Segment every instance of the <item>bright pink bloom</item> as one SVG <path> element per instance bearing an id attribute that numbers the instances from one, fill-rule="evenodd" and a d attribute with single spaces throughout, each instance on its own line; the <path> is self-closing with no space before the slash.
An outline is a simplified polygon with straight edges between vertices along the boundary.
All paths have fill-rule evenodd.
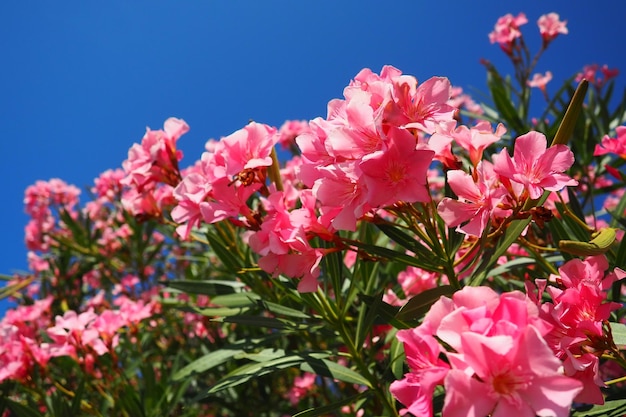
<path id="1" fill-rule="evenodd" d="M 433 151 L 420 149 L 416 149 L 416 138 L 406 130 L 392 127 L 388 133 L 388 146 L 386 150 L 372 153 L 363 158 L 360 167 L 364 174 L 364 179 L 368 189 L 367 202 L 375 207 L 383 207 L 401 201 L 410 203 L 417 202 L 427 202 L 431 199 L 426 184 L 426 174 L 434 155 Z"/>
<path id="2" fill-rule="evenodd" d="M 314 194 L 322 205 L 322 214 L 332 212 L 330 223 L 336 230 L 356 230 L 356 223 L 371 207 L 367 202 L 367 187 L 363 178 L 362 173 L 357 164 L 353 163 L 345 163 L 332 165 L 318 169 L 321 178 L 315 181 L 312 189 Z"/>
<path id="3" fill-rule="evenodd" d="M 462 353 L 448 353 L 453 368 L 445 378 L 446 396 L 442 415 L 449 417 L 458 417 L 470 415 L 480 416 L 489 415 L 493 417 L 526 416 L 526 417 L 545 416 L 568 417 L 575 396 L 582 390 L 582 384 L 577 380 L 564 376 L 561 372 L 561 362 L 554 356 L 537 329 L 532 326 L 523 326 L 515 336 L 507 334 L 488 336 L 472 331 L 461 334 Z"/>
<path id="4" fill-rule="evenodd" d="M 231 176 L 237 175 L 244 170 L 251 170 L 262 167 L 268 167 L 272 165 L 271 151 L 277 140 L 276 129 L 267 125 L 252 122 L 245 127 L 222 139 L 225 164 L 226 166 L 226 175 Z"/>
<path id="5" fill-rule="evenodd" d="M 560 34 L 567 34 L 568 30 L 566 26 L 567 21 L 561 21 L 559 15 L 556 13 L 551 13 L 540 16 L 537 23 L 539 27 L 540 33 L 544 41 L 544 45 L 550 42 Z"/>
<path id="6" fill-rule="evenodd" d="M 135 143 L 129 150 L 128 159 L 122 164 L 127 176 L 120 182 L 125 185 L 137 187 L 140 193 L 146 185 L 157 182 L 176 186 L 179 181 L 178 161 L 182 160 L 182 152 L 176 148 L 176 141 L 189 130 L 189 126 L 181 119 L 170 118 L 165 121 L 163 130 L 152 131 L 148 127 L 140 145 Z"/>
<path id="7" fill-rule="evenodd" d="M 432 417 L 432 396 L 435 386 L 443 383 L 446 393 L 442 416 L 480 416 L 491 415 L 495 417 L 518 416 L 568 416 L 574 398 L 582 389 L 581 382 L 563 375 L 561 364 L 543 338 L 552 328 L 546 321 L 540 318 L 538 308 L 521 291 L 499 294 L 487 287 L 467 287 L 455 293 L 452 299 L 442 297 L 432 306 L 419 328 L 397 332 L 403 343 L 411 372 L 403 380 L 392 383 L 391 392 L 415 415 Z M 437 340 L 442 341 L 451 351 L 444 350 Z M 447 363 L 440 359 L 442 353 L 447 359 Z M 404 336 L 411 335 L 411 344 Z"/>
<path id="8" fill-rule="evenodd" d="M 527 284 L 527 289 L 541 309 L 541 317 L 553 325 L 553 330 L 544 337 L 556 356 L 563 361 L 565 374 L 583 382 L 585 389 L 575 399 L 579 402 L 602 404 L 604 399 L 599 387 L 605 386 L 598 373 L 598 358 L 610 343 L 609 336 L 604 331 L 604 322 L 609 318 L 611 311 L 621 308 L 621 304 L 606 301 L 606 291 L 618 277 L 613 273 L 605 275 L 609 263 L 604 256 L 593 256 L 584 260 L 576 259 L 567 262 L 559 269 L 560 277 L 551 277 L 553 281 L 561 284 L 561 288 L 551 286 L 547 287 L 545 280 L 536 280 L 538 291 L 536 295 L 532 284 Z M 553 302 L 540 303 L 544 288 L 551 297 Z"/>
<path id="9" fill-rule="evenodd" d="M 493 217 L 498 205 L 503 199 L 507 192 L 497 181 L 497 177 L 494 173 L 493 168 L 488 162 L 483 161 L 478 164 L 476 171 L 477 181 L 475 182 L 472 176 L 460 170 L 447 171 L 447 176 L 450 187 L 457 196 L 458 200 L 446 197 L 440 202 L 437 209 L 439 214 L 449 227 L 457 227 L 457 231 L 470 235 L 477 236 L 482 235 L 489 221 Z"/>
<path id="10" fill-rule="evenodd" d="M 596 144 L 594 152 L 594 156 L 599 156 L 611 153 L 618 155 L 621 159 L 626 159 L 626 126 L 618 126 L 616 129 L 616 137 L 612 138 L 607 135 L 603 137 L 601 144 Z"/>
<path id="11" fill-rule="evenodd" d="M 406 406 L 406 410 L 416 416 L 433 416 L 432 399 L 436 386 L 442 384 L 450 368 L 440 357 L 443 350 L 440 344 L 432 335 L 421 333 L 419 329 L 399 330 L 396 337 L 403 343 L 410 370 L 402 380 L 394 381 L 390 386 L 390 391 L 396 399 Z"/>
<path id="12" fill-rule="evenodd" d="M 414 267 L 410 266 L 398 274 L 398 281 L 406 297 L 414 296 L 426 290 L 436 287 L 439 283 L 438 274 Z"/>
<path id="13" fill-rule="evenodd" d="M 236 218 L 241 215 L 246 218 L 251 215 L 251 210 L 247 204 L 247 199 L 262 186 L 258 182 L 247 186 L 233 184 L 228 178 L 224 177 L 216 180 L 212 183 L 211 197 L 211 201 L 204 201 L 199 204 L 200 211 L 205 222 L 210 224 L 215 223 L 228 218 Z"/>
<path id="14" fill-rule="evenodd" d="M 200 204 L 204 202 L 210 191 L 210 184 L 206 177 L 198 173 L 190 173 L 184 177 L 175 189 L 173 193 L 179 204 L 171 210 L 172 219 L 180 225 L 176 229 L 177 233 L 184 239 L 188 238 L 193 228 L 199 226 L 202 216 L 200 209 Z"/>
<path id="15" fill-rule="evenodd" d="M 317 376 L 312 373 L 306 372 L 302 375 L 294 378 L 293 386 L 289 389 L 288 396 L 290 402 L 292 406 L 297 406 L 300 400 L 305 397 L 308 392 L 314 389 Z"/>
<path id="16" fill-rule="evenodd" d="M 385 122 L 394 126 L 408 128 L 415 128 L 430 134 L 434 133 L 438 125 L 452 121 L 456 109 L 448 104 L 451 94 L 451 86 L 449 80 L 443 77 L 434 77 L 419 85 L 416 78 L 405 75 L 393 79 L 393 101 L 389 102 L 385 109 Z"/>
<path id="17" fill-rule="evenodd" d="M 562 173 L 571 167 L 574 161 L 574 154 L 564 145 L 556 145 L 546 149 L 547 143 L 546 137 L 540 132 L 532 131 L 519 137 L 515 140 L 514 155 L 511 159 L 505 147 L 500 154 L 494 155 L 494 169 L 496 173 L 513 181 L 523 185 L 530 198 L 535 199 L 539 198 L 544 190 L 557 191 L 566 186 L 574 186 L 579 183 L 567 175 Z"/>
<path id="18" fill-rule="evenodd" d="M 521 32 L 519 28 L 528 22 L 528 21 L 524 13 L 520 13 L 515 17 L 511 14 L 507 14 L 499 18 L 494 27 L 494 30 L 489 35 L 489 39 L 491 43 L 498 43 L 503 50 L 508 54 L 511 54 L 513 45 L 516 39 L 522 36 Z"/>
<path id="19" fill-rule="evenodd" d="M 308 241 L 307 232 L 321 228 L 313 215 L 311 204 L 314 204 L 314 199 L 305 197 L 301 201 L 304 208 L 289 212 L 284 204 L 283 193 L 275 192 L 270 195 L 266 202 L 266 209 L 268 213 L 263 220 L 260 230 L 246 234 L 245 238 L 251 249 L 262 257 L 258 261 L 259 267 L 276 277 L 281 274 L 291 278 L 300 278 L 297 291 L 304 292 L 314 292 L 317 288 L 317 278 L 320 273 L 319 264 L 323 255 L 322 250 L 311 247 Z"/>

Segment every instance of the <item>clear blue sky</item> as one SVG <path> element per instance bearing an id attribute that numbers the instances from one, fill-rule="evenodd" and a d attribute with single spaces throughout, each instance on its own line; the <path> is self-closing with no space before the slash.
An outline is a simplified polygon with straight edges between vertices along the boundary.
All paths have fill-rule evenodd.
<path id="1" fill-rule="evenodd" d="M 623 88 L 626 75 L 625 34 L 626 2 L 500 1 L 342 1 L 330 0 L 240 1 L 234 0 L 188 1 L 66 0 L 56 1 L 1 2 L 0 11 L 4 21 L 0 28 L 0 115 L 3 137 L 0 141 L 2 192 L 0 219 L 2 242 L 0 274 L 27 267 L 22 231 L 28 219 L 23 212 L 23 191 L 38 179 L 61 178 L 82 188 L 90 186 L 101 171 L 120 166 L 132 144 L 141 140 L 147 125 L 157 130 L 168 116 L 180 117 L 188 122 L 192 130 L 178 142 L 185 153 L 184 166 L 199 158 L 207 138 L 224 136 L 244 126 L 250 119 L 278 126 L 286 119 L 308 119 L 325 115 L 327 101 L 341 96 L 343 87 L 363 66 L 377 71 L 388 63 L 423 80 L 435 75 L 446 76 L 467 91 L 485 89 L 485 72 L 478 59 L 486 58 L 507 70 L 511 68 L 497 45 L 490 45 L 487 36 L 499 15 L 524 11 L 530 20 L 523 30 L 532 48 L 538 48 L 540 42 L 536 24 L 539 15 L 554 11 L 567 20 L 570 34 L 556 40 L 536 70 L 550 70 L 561 81 L 588 63 L 608 64 L 623 71 L 618 84 Z M 547 90 L 557 89 L 554 81 Z"/>

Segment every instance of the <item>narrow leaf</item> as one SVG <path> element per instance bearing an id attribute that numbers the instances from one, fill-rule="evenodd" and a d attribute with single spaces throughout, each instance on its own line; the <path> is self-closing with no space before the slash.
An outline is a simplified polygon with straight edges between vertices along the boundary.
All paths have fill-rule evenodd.
<path id="1" fill-rule="evenodd" d="M 369 396 L 369 391 L 364 392 L 350 397 L 345 398 L 341 400 L 328 405 L 308 409 L 297 413 L 291 417 L 312 417 L 325 416 L 339 410 L 344 406 L 356 403 L 356 402 L 365 397 Z"/>
<path id="2" fill-rule="evenodd" d="M 420 319 L 441 296 L 451 296 L 454 292 L 453 286 L 445 285 L 423 291 L 410 299 L 400 310 L 396 316 L 397 319 L 408 321 L 418 319 Z"/>
<path id="3" fill-rule="evenodd" d="M 360 374 L 344 366 L 332 361 L 326 359 L 308 358 L 300 367 L 301 370 L 314 373 L 323 376 L 328 377 L 352 384 L 355 384 L 365 386 L 372 388 L 371 383 L 364 377 Z"/>

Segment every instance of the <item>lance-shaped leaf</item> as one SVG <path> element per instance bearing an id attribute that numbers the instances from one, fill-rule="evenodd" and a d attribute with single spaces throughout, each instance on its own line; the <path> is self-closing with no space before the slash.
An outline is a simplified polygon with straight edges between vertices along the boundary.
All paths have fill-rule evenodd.
<path id="1" fill-rule="evenodd" d="M 421 319 L 435 302 L 442 296 L 451 296 L 454 292 L 453 286 L 448 285 L 441 286 L 426 290 L 412 297 L 400 310 L 396 316 L 396 318 L 405 321 L 416 320 Z"/>

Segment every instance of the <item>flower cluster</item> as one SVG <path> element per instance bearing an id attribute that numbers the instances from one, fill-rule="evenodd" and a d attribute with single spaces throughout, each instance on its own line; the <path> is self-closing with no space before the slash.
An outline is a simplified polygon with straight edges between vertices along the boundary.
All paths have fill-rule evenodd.
<path id="1" fill-rule="evenodd" d="M 577 402 L 602 404 L 604 399 L 599 387 L 605 387 L 599 373 L 599 357 L 615 348 L 606 327 L 611 312 L 621 308 L 622 304 L 606 301 L 606 292 L 617 279 L 616 273 L 606 274 L 609 265 L 605 256 L 592 256 L 584 260 L 573 259 L 559 268 L 559 276 L 551 276 L 549 280 L 559 285 L 547 285 L 547 280 L 536 280 L 538 292 L 533 291 L 533 285 L 527 281 L 528 293 L 534 298 L 540 309 L 540 316 L 554 328 L 544 337 L 557 357 L 562 360 L 565 374 L 579 380 L 584 384 L 584 388 L 575 399 Z M 541 303 L 543 291 L 549 295 L 552 301 Z"/>
<path id="2" fill-rule="evenodd" d="M 544 339 L 551 329 L 551 325 L 540 317 L 538 308 L 519 292 L 511 292 L 500 295 L 486 287 L 466 287 L 451 298 L 442 298 L 433 305 L 420 326 L 414 329 L 398 331 L 398 337 L 403 343 L 411 372 L 402 379 L 391 384 L 391 392 L 415 416 L 433 416 L 432 399 L 436 386 L 444 385 L 446 392 L 443 413 L 445 417 L 467 415 L 470 410 L 472 415 L 508 416 L 513 415 L 568 416 L 571 403 L 583 387 L 581 382 L 562 374 L 561 365 Z"/>
<path id="3" fill-rule="evenodd" d="M 513 159 L 504 148 L 494 159 L 493 165 L 487 161 L 475 162 L 476 168 L 472 176 L 461 170 L 448 171 L 447 176 L 450 186 L 459 199 L 444 198 L 438 206 L 439 214 L 450 227 L 457 226 L 458 231 L 475 236 L 481 236 L 489 221 L 499 224 L 514 210 L 522 208 L 529 199 L 538 199 L 546 191 L 558 191 L 564 187 L 578 185 L 577 181 L 563 173 L 574 163 L 574 155 L 565 145 L 558 145 L 548 148 L 545 136 L 538 132 L 530 132 L 516 139 Z M 498 138 L 487 134 L 488 144 Z M 473 142 L 477 147 L 482 142 L 474 138 Z"/>

